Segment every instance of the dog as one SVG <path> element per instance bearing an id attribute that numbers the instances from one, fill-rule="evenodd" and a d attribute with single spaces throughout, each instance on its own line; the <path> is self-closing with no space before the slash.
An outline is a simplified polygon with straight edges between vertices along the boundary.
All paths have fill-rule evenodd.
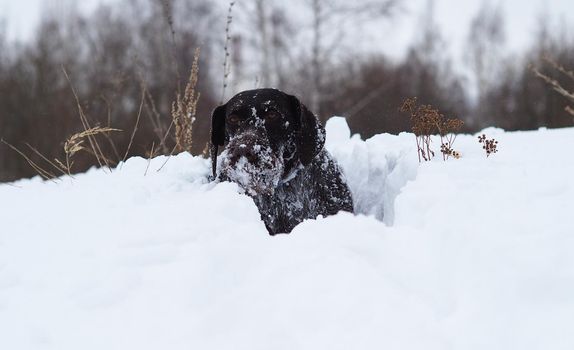
<path id="1" fill-rule="evenodd" d="M 248 195 L 252 197 L 270 234 L 290 233 L 294 227 L 306 219 L 335 214 L 340 211 L 353 212 L 353 201 L 344 176 L 339 167 L 324 148 L 325 138 L 325 130 L 316 116 L 312 113 L 295 97 L 275 89 L 266 88 L 244 91 L 237 94 L 226 103 L 215 108 L 212 114 L 211 137 L 211 153 L 213 178 L 217 181 L 229 181 L 237 183 Z M 227 144 L 218 159 L 218 147 Z"/>

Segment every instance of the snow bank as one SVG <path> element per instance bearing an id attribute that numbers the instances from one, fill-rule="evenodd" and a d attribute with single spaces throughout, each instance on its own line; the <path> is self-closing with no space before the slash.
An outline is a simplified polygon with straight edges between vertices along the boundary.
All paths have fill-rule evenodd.
<path id="1" fill-rule="evenodd" d="M 350 134 L 343 119 L 331 119 L 327 126 L 327 148 L 338 159 L 350 183 L 360 215 L 343 214 L 304 222 L 289 235 L 269 237 L 250 198 L 240 193 L 234 183 L 208 184 L 209 161 L 183 154 L 171 158 L 162 171 L 156 171 L 166 159 L 161 156 L 151 161 L 132 157 L 117 171 L 94 170 L 54 184 L 33 179 L 0 186 L 0 349 L 484 349 L 574 349 L 574 239 L 573 228 L 574 166 L 570 153 L 574 146 L 574 129 L 511 133 L 490 129 L 485 132 L 499 141 L 500 152 L 487 159 L 474 136 L 460 136 L 455 144 L 463 159 L 418 164 L 413 135 L 379 135 L 364 142 Z"/>
<path id="2" fill-rule="evenodd" d="M 326 148 L 337 160 L 343 169 L 353 195 L 355 212 L 359 214 L 371 215 L 392 225 L 394 217 L 394 201 L 400 190 L 407 182 L 415 178 L 418 165 L 416 154 L 416 144 L 413 140 L 413 134 L 402 133 L 398 136 L 386 134 L 381 134 L 364 141 L 357 134 L 351 137 L 350 130 L 344 118 L 338 117 L 333 117 L 328 122 L 326 126 L 327 137 L 326 142 Z"/>

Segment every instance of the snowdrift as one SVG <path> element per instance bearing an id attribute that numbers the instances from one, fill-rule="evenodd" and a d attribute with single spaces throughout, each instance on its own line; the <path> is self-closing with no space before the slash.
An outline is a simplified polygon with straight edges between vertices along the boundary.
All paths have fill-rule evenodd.
<path id="1" fill-rule="evenodd" d="M 413 134 L 379 135 L 365 141 L 351 134 L 342 118 L 332 118 L 327 125 L 327 147 L 343 167 L 355 199 L 358 216 L 346 213 L 301 223 L 290 235 L 268 236 L 254 204 L 231 183 L 208 183 L 209 161 L 183 154 L 171 158 L 161 171 L 155 171 L 166 161 L 162 156 L 150 161 L 133 157 L 112 173 L 99 169 L 54 183 L 33 179 L 0 186 L 0 349 L 364 349 L 574 349 L 574 218 L 574 165 L 571 154 L 574 144 L 574 129 L 508 133 L 494 128 L 484 132 L 499 141 L 500 152 L 487 159 L 475 136 L 460 135 L 455 144 L 463 159 L 418 164 Z"/>

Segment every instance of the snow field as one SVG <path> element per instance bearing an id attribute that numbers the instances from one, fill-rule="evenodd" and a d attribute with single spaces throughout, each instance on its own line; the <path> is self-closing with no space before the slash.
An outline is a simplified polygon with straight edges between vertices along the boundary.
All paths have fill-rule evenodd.
<path id="1" fill-rule="evenodd" d="M 462 159 L 438 160 L 418 165 L 413 134 L 378 135 L 366 141 L 351 136 L 344 120 L 332 117 L 327 126 L 327 147 L 345 171 L 360 215 L 343 214 L 304 222 L 289 235 L 269 237 L 251 198 L 239 193 L 237 185 L 208 183 L 209 161 L 183 154 L 171 158 L 161 171 L 156 171 L 166 159 L 161 157 L 149 161 L 132 157 L 118 171 L 93 170 L 56 183 L 31 179 L 0 187 L 0 349 L 452 349 L 574 349 L 574 231 L 573 227 L 574 165 L 570 152 L 574 145 L 574 129 L 511 133 L 489 128 L 484 133 L 499 140 L 499 152 L 487 159 L 475 136 L 460 135 L 453 147 L 462 153 Z"/>

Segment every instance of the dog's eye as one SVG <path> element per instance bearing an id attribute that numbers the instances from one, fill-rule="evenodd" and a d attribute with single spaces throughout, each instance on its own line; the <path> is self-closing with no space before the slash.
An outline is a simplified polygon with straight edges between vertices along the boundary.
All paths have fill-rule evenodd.
<path id="1" fill-rule="evenodd" d="M 232 114 L 227 117 L 227 119 L 228 123 L 233 124 L 238 124 L 241 120 L 241 119 L 238 115 L 234 114 Z"/>
<path id="2" fill-rule="evenodd" d="M 280 118 L 280 114 L 276 111 L 272 110 L 270 110 L 265 113 L 265 119 L 268 120 L 276 120 Z"/>

